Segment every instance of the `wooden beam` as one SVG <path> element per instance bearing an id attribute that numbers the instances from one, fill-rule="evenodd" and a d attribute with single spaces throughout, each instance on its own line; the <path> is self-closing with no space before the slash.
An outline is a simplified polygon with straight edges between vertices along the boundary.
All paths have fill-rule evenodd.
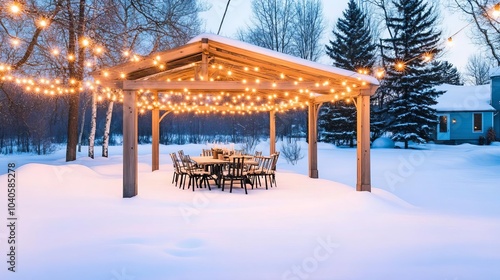
<path id="1" fill-rule="evenodd" d="M 336 68 L 338 73 L 336 73 L 327 70 L 327 67 L 331 67 L 312 62 L 288 55 L 277 53 L 273 56 L 264 54 L 233 46 L 221 43 L 215 41 L 211 41 L 211 46 L 222 49 L 226 51 L 253 58 L 284 67 L 288 67 L 292 69 L 299 69 L 301 71 L 314 76 L 324 76 L 333 79 L 346 80 L 350 82 L 359 82 L 358 78 L 364 79 L 368 82 L 373 81 L 374 84 L 378 84 L 375 78 L 357 73 L 352 71 Z M 298 59 L 303 63 L 296 63 Z M 280 56 L 282 57 L 275 57 Z"/>
<path id="2" fill-rule="evenodd" d="M 202 44 L 202 54 L 201 65 L 201 69 L 200 74 L 199 72 L 200 77 L 195 77 L 195 79 L 201 78 L 202 80 L 207 81 L 209 80 L 208 69 L 208 58 L 209 52 L 208 39 L 204 38 L 202 40 L 201 46 Z"/>
<path id="3" fill-rule="evenodd" d="M 361 95 L 356 98 L 357 100 L 357 178 L 356 191 L 371 191 L 371 181 L 370 158 L 370 95 Z"/>
<path id="4" fill-rule="evenodd" d="M 270 155 L 275 153 L 276 151 L 276 119 L 275 114 L 276 114 L 275 110 L 270 110 L 269 114 L 270 118 Z"/>
<path id="5" fill-rule="evenodd" d="M 108 79 L 119 78 L 121 73 L 125 73 L 126 74 L 131 72 L 149 68 L 152 66 L 153 60 L 159 57 L 159 61 L 163 63 L 176 60 L 196 54 L 201 52 L 201 42 L 196 42 L 179 47 L 162 52 L 150 55 L 146 57 L 141 58 L 138 62 L 133 61 L 124 63 L 107 69 L 102 69 L 98 71 L 91 73 L 94 78 L 100 80 L 104 78 L 104 72 L 108 72 Z"/>
<path id="6" fill-rule="evenodd" d="M 122 90 L 135 90 L 146 89 L 154 91 L 163 91 L 176 90 L 183 91 L 186 89 L 192 91 L 200 90 L 203 91 L 238 91 L 243 92 L 246 88 L 260 90 L 289 91 L 296 91 L 308 89 L 311 91 L 318 93 L 329 93 L 331 87 L 322 85 L 316 86 L 315 82 L 303 82 L 297 83 L 288 81 L 278 82 L 262 81 L 259 83 L 252 81 L 245 83 L 241 81 L 178 81 L 173 81 L 169 82 L 165 81 L 160 81 L 138 80 L 133 81 L 129 80 L 125 80 L 121 82 Z M 120 86 L 120 82 L 115 85 Z"/>
<path id="7" fill-rule="evenodd" d="M 159 170 L 159 143 L 160 123 L 159 108 L 155 105 L 152 110 L 152 171 Z M 153 100 L 157 101 L 158 99 L 158 92 L 156 91 L 155 90 L 154 95 L 155 99 Z"/>
<path id="8" fill-rule="evenodd" d="M 233 54 L 219 50 L 216 48 L 211 48 L 210 53 L 215 56 L 215 61 L 224 60 L 228 63 L 234 65 L 239 65 L 241 68 L 246 66 L 250 68 L 248 73 L 254 74 L 252 67 L 257 66 L 262 69 L 262 72 L 273 72 L 272 78 L 277 80 L 281 79 L 280 74 L 283 73 L 288 77 L 292 77 L 295 79 L 301 77 L 306 80 L 326 80 L 329 78 L 322 76 L 315 76 L 308 73 L 304 72 L 299 68 L 293 68 L 285 67 L 281 65 L 270 64 L 265 61 L 258 60 L 252 57 L 249 57 Z"/>
<path id="9" fill-rule="evenodd" d="M 316 104 L 310 101 L 308 111 L 308 150 L 309 172 L 309 178 L 318 178 L 319 176 L 318 172 L 317 151 L 317 125 L 318 111 L 321 104 Z"/>
<path id="10" fill-rule="evenodd" d="M 135 91 L 124 91 L 123 110 L 123 197 L 128 198 L 136 196 L 138 192 L 138 153 L 137 149 L 138 133 L 138 118 L 136 105 L 137 101 L 137 96 Z"/>

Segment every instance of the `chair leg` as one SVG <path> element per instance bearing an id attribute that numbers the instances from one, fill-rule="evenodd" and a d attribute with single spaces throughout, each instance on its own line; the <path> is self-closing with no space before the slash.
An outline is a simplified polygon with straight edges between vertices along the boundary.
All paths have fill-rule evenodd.
<path id="1" fill-rule="evenodd" d="M 202 175 L 201 182 L 205 184 L 205 188 L 209 187 L 208 188 L 210 191 L 211 189 L 209 181 L 209 176 L 205 175 Z"/>
<path id="2" fill-rule="evenodd" d="M 246 178 L 242 178 L 244 179 L 241 179 L 241 184 L 243 189 L 244 187 L 245 190 L 245 194 L 249 194 L 247 193 L 246 182 Z"/>

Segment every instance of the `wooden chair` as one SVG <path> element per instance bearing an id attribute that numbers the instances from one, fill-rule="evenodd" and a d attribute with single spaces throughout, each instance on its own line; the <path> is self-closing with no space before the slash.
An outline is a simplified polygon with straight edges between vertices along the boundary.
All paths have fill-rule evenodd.
<path id="1" fill-rule="evenodd" d="M 256 167 L 250 170 L 247 174 L 248 177 L 252 179 L 252 188 L 254 187 L 253 186 L 257 187 L 257 182 L 260 187 L 261 185 L 261 178 L 263 178 L 265 182 L 266 190 L 268 189 L 268 178 L 269 180 L 269 184 L 272 188 L 272 182 L 273 182 L 271 178 L 272 170 L 271 171 L 273 160 L 273 156 L 267 157 L 260 156 L 262 157 L 258 157 L 258 161 L 256 161 L 260 164 Z"/>
<path id="2" fill-rule="evenodd" d="M 189 178 L 188 188 L 188 190 L 191 186 L 194 193 L 195 187 L 197 188 L 201 187 L 204 182 L 205 187 L 208 187 L 209 190 L 211 190 L 210 184 L 208 180 L 211 175 L 210 172 L 206 171 L 203 169 L 197 168 L 193 163 L 189 155 L 185 155 L 184 159 L 185 169 L 186 167 L 186 172 Z M 200 181 L 198 185 L 198 180 Z M 184 185 L 183 188 L 184 190 Z"/>
<path id="3" fill-rule="evenodd" d="M 213 156 L 212 149 L 202 149 L 202 156 Z"/>
<path id="4" fill-rule="evenodd" d="M 181 163 L 176 154 L 177 153 L 170 153 L 174 169 L 174 172 L 172 180 L 172 185 L 175 181 L 175 185 L 176 187 L 180 178 L 180 180 L 179 189 L 183 182 L 186 175 L 187 177 L 187 173 L 186 171 L 183 167 Z"/>
<path id="5" fill-rule="evenodd" d="M 241 187 L 245 189 L 245 194 L 248 194 L 246 186 L 246 182 L 248 178 L 245 171 L 244 158 L 245 157 L 233 157 L 229 164 L 228 165 L 228 170 L 223 172 L 222 177 L 222 191 L 224 191 L 225 182 L 226 180 L 230 180 L 230 193 L 232 193 L 233 183 L 235 180 L 240 181 Z"/>

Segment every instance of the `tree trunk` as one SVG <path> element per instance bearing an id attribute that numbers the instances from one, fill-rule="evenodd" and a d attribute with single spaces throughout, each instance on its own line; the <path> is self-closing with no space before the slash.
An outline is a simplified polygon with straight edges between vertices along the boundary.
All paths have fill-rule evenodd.
<path id="1" fill-rule="evenodd" d="M 78 152 L 81 152 L 81 141 L 83 134 L 84 127 L 85 121 L 86 110 L 88 105 L 89 100 L 87 99 L 84 103 L 82 114 L 82 118 L 81 122 L 80 131 L 78 139 Z"/>
<path id="2" fill-rule="evenodd" d="M 108 157 L 108 151 L 109 139 L 110 127 L 112 116 L 113 107 L 114 103 L 113 101 L 109 101 L 111 102 L 109 103 L 106 115 L 106 121 L 103 139 L 102 154 L 103 157 Z"/>
<path id="3" fill-rule="evenodd" d="M 66 2 L 69 19 L 68 37 L 68 53 L 73 54 L 78 50 L 78 60 L 68 60 L 68 70 L 70 78 L 79 82 L 83 82 L 83 71 L 85 59 L 85 48 L 77 48 L 79 40 L 84 36 L 85 26 L 85 0 L 79 0 L 79 11 L 76 23 L 71 5 L 71 1 Z M 78 89 L 76 88 L 75 92 L 70 95 L 69 100 L 68 123 L 66 157 L 66 161 L 71 161 L 76 160 L 76 155 L 78 140 L 78 121 L 80 94 Z"/>
<path id="4" fill-rule="evenodd" d="M 97 108 L 97 97 L 95 92 L 93 92 L 92 99 L 92 106 L 91 125 L 89 137 L 89 144 L 88 155 L 90 158 L 94 158 L 94 148 L 95 138 L 96 128 Z"/>

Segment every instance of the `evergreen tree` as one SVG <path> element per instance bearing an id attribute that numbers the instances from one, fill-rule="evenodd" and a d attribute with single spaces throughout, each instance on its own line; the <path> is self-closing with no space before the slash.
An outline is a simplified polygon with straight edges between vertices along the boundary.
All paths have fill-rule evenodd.
<path id="1" fill-rule="evenodd" d="M 440 67 L 441 71 L 440 83 L 444 83 L 454 85 L 463 85 L 462 78 L 460 73 L 456 67 L 451 63 L 447 61 L 435 61 L 437 62 L 432 62 L 437 65 L 436 66 Z"/>
<path id="2" fill-rule="evenodd" d="M 394 0 L 395 9 L 393 15 L 387 18 L 387 25 L 394 37 L 384 40 L 390 43 L 384 45 L 383 60 L 387 66 L 385 79 L 382 84 L 383 91 L 390 94 L 391 98 L 387 104 L 388 128 L 393 134 L 393 140 L 404 142 L 407 149 L 409 140 L 420 144 L 430 140 L 433 130 L 437 122 L 436 111 L 430 107 L 436 103 L 436 99 L 442 92 L 435 91 L 434 86 L 440 83 L 440 66 L 428 61 L 437 55 L 441 50 L 438 45 L 442 33 L 436 30 L 437 14 L 433 6 L 424 0 Z"/>
<path id="3" fill-rule="evenodd" d="M 348 7 L 343 13 L 343 17 L 338 20 L 333 31 L 334 39 L 329 41 L 329 45 L 326 45 L 326 52 L 333 61 L 333 66 L 355 71 L 367 71 L 369 74 L 375 62 L 375 56 L 376 46 L 373 42 L 372 34 L 365 14 L 359 7 L 355 0 L 349 0 Z M 352 102 L 339 101 L 335 104 L 324 104 L 320 118 L 320 126 L 325 132 L 325 141 L 333 142 L 337 144 L 348 144 L 352 147 L 354 143 L 353 140 L 356 136 L 356 108 Z"/>

